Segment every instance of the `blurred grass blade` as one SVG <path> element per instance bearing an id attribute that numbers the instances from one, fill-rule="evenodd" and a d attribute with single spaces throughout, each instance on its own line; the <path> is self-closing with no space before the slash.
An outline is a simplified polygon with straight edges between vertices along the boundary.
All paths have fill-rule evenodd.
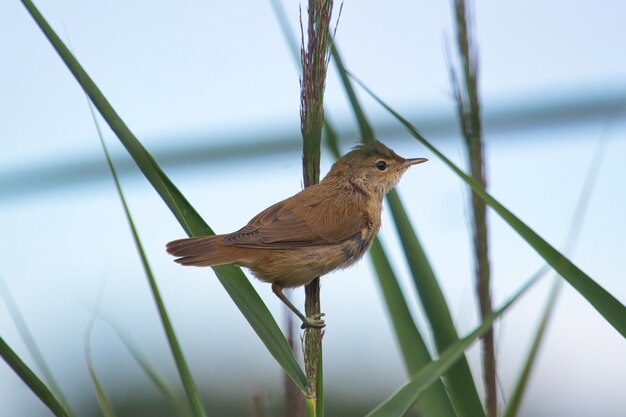
<path id="1" fill-rule="evenodd" d="M 563 281 L 556 277 L 555 278 L 542 318 L 526 360 L 514 389 L 510 397 L 507 402 L 505 410 L 502 417 L 513 417 L 517 416 L 530 375 L 533 366 L 536 360 L 539 349 L 544 336 L 547 325 L 552 315 Z"/>
<path id="2" fill-rule="evenodd" d="M 335 41 L 331 42 L 331 53 L 332 57 L 340 76 L 341 81 L 351 104 L 352 109 L 355 114 L 359 128 L 361 139 L 365 141 L 374 140 L 376 139 L 373 129 L 367 119 L 354 90 L 351 84 L 342 59 L 337 49 Z"/>
<path id="3" fill-rule="evenodd" d="M 73 55 L 52 29 L 30 0 L 22 0 L 22 2 L 68 68 L 104 118 L 133 158 L 144 175 L 158 192 L 188 234 L 193 235 L 209 234 L 213 232 L 190 204 L 162 171 L 151 156 L 118 115 L 110 104 Z"/>
<path id="4" fill-rule="evenodd" d="M 3 277 L 0 275 L 0 289 L 10 314 L 21 337 L 28 350 L 42 374 L 45 381 L 60 403 L 70 416 L 76 415 L 69 406 L 68 402 L 48 366 L 28 326 Z"/>
<path id="5" fill-rule="evenodd" d="M 101 411 L 104 417 L 116 417 L 116 415 L 111 402 L 110 401 L 93 368 L 90 358 L 88 358 L 88 371 L 93 384 L 96 395 L 97 400 Z"/>
<path id="6" fill-rule="evenodd" d="M 401 241 L 406 259 L 412 274 L 413 281 L 430 325 L 437 350 L 440 353 L 458 340 L 458 335 L 449 309 L 441 288 L 423 248 L 403 206 L 398 193 L 393 189 L 386 197 L 393 217 L 395 226 Z M 457 363 L 453 365 L 446 375 L 447 387 L 458 414 L 465 417 L 484 416 L 484 410 L 466 357 L 463 355 Z"/>
<path id="7" fill-rule="evenodd" d="M 401 240 L 405 257 L 412 273 L 412 277 L 432 331 L 437 351 L 441 352 L 459 339 L 446 301 L 426 255 L 418 239 L 414 228 L 411 224 L 397 191 L 393 189 L 387 194 L 386 199 L 390 207 L 395 226 Z M 460 417 L 476 417 L 485 415 L 467 360 L 464 355 L 450 370 L 447 376 L 447 388 L 457 413 Z M 365 141 L 375 139 L 373 129 L 367 119 L 354 90 L 336 45 L 333 43 L 332 55 L 356 117 L 362 137 Z M 400 322 L 397 326 L 404 326 L 405 322 Z"/>
<path id="8" fill-rule="evenodd" d="M 167 382 L 162 378 L 159 375 L 138 350 L 127 335 L 123 334 L 121 330 L 109 322 L 109 324 L 118 336 L 126 348 L 132 356 L 156 387 L 170 403 L 179 417 L 191 417 L 192 414 L 187 403 L 183 402 L 179 396 L 175 392 L 172 388 L 168 386 Z"/>
<path id="9" fill-rule="evenodd" d="M 70 415 L 61 403 L 53 393 L 37 376 L 19 357 L 0 336 L 0 354 L 4 360 L 37 397 L 46 405 L 55 416 L 60 417 L 70 417 Z"/>
<path id="10" fill-rule="evenodd" d="M 482 188 L 477 182 L 462 171 L 428 141 L 420 135 L 414 126 L 384 102 L 359 80 L 352 76 L 374 99 L 404 125 L 413 136 L 440 159 L 473 189 L 475 193 L 497 212 L 509 225 L 535 249 L 537 253 L 579 292 L 622 336 L 626 338 L 626 307 L 541 237 Z"/>
<path id="11" fill-rule="evenodd" d="M 410 378 L 414 377 L 426 364 L 432 362 L 432 358 L 411 314 L 397 279 L 380 241 L 377 237 L 373 242 L 369 251 L 386 304 L 401 352 Z M 438 380 L 426 390 L 417 402 L 421 415 L 441 417 L 457 415 L 442 381 Z"/>
<path id="12" fill-rule="evenodd" d="M 271 5 L 275 16 L 283 33 L 283 37 L 287 43 L 290 52 L 294 62 L 298 68 L 300 74 L 302 69 L 301 62 L 301 58 L 299 52 L 299 46 L 297 42 L 295 34 L 291 29 L 288 18 L 282 5 L 281 0 L 270 0 Z"/>
<path id="13" fill-rule="evenodd" d="M 88 99 L 89 107 L 100 141 L 109 168 L 132 235 L 134 242 L 142 263 L 159 315 L 162 324 L 182 383 L 193 412 L 196 417 L 205 417 L 206 414 L 204 410 L 194 381 L 177 338 L 150 266 L 125 198 L 114 166 L 109 153 L 95 113 L 91 104 Z M 95 374 L 90 366 L 90 370 L 97 394 L 99 391 L 99 385 Z M 102 400 L 107 400 L 105 396 Z"/>
<path id="14" fill-rule="evenodd" d="M 199 236 L 214 233 L 163 172 L 148 152 L 128 128 L 78 62 L 41 15 L 30 0 L 22 0 L 22 2 L 91 100 L 133 158 L 144 175 L 148 179 L 183 227 L 189 236 Z M 275 359 L 303 392 L 306 390 L 306 379 L 291 350 L 286 339 L 268 309 L 250 283 L 239 268 L 229 265 L 225 265 L 213 268 L 219 280 L 244 316 Z"/>
<path id="15" fill-rule="evenodd" d="M 559 277 L 555 277 L 554 283 L 549 295 L 542 317 L 526 359 L 512 393 L 507 402 L 503 417 L 517 417 L 530 377 L 531 372 L 538 356 L 539 349 L 543 340 L 548 323 L 552 316 L 561 290 L 563 281 Z M 571 222 L 564 249 L 566 254 L 571 254 L 578 240 L 579 235 L 597 178 L 599 169 L 602 165 L 602 161 L 608 141 L 608 130 L 611 120 L 610 118 L 597 145 L 593 156 L 590 160 L 588 169 Z"/>
<path id="16" fill-rule="evenodd" d="M 101 411 L 104 417 L 116 417 L 116 415 L 112 404 L 110 400 L 98 378 L 94 368 L 91 347 L 91 335 L 92 331 L 102 298 L 102 291 L 100 294 L 96 308 L 88 324 L 85 334 L 85 357 L 89 374 L 93 384 L 97 400 Z M 103 288 L 101 287 L 101 292 Z"/>
<path id="17" fill-rule="evenodd" d="M 500 308 L 490 315 L 472 332 L 467 336 L 459 340 L 446 349 L 438 359 L 430 363 L 426 366 L 410 381 L 397 391 L 389 398 L 367 415 L 367 417 L 398 417 L 407 413 L 423 392 L 435 381 L 448 371 L 448 370 L 463 354 L 466 349 L 479 337 L 492 327 L 494 321 L 498 318 L 534 284 L 539 280 L 544 271 L 542 271 L 533 277 L 520 289 Z"/>

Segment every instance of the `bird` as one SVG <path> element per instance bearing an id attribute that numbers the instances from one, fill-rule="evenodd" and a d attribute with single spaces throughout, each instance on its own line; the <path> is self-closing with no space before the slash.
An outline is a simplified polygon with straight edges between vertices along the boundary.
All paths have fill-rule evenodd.
<path id="1" fill-rule="evenodd" d="M 308 284 L 314 279 L 335 270 L 349 267 L 363 257 L 380 229 L 383 198 L 410 166 L 426 162 L 426 158 L 405 159 L 379 141 L 373 140 L 358 144 L 350 151 L 336 160 L 325 177 L 318 183 L 305 188 L 296 194 L 268 207 L 255 216 L 242 228 L 232 233 L 179 239 L 167 243 L 165 251 L 176 257 L 175 262 L 189 266 L 212 266 L 232 264 L 249 269 L 258 279 L 271 284 L 273 293 L 302 320 L 302 328 L 320 328 L 325 326 L 322 313 L 307 317 L 296 308 L 283 293 L 284 288 L 294 288 Z"/>

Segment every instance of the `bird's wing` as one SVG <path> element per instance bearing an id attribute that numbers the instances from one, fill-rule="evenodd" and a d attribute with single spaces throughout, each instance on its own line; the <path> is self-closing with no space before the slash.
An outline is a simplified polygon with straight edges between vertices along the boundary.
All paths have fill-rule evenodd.
<path id="1" fill-rule="evenodd" d="M 315 193 L 305 193 L 306 190 L 292 197 L 267 208 L 256 216 L 243 228 L 226 236 L 223 244 L 241 247 L 268 249 L 284 249 L 341 243 L 361 233 L 362 229 L 368 226 L 367 218 L 360 213 L 355 213 L 353 208 L 335 198 L 315 198 Z M 329 212 L 335 213 L 329 216 Z"/>

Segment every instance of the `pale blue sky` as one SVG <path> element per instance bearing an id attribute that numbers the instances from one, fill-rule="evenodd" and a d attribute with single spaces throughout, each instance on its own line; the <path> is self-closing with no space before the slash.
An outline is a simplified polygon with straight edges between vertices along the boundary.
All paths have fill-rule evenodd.
<path id="1" fill-rule="evenodd" d="M 129 126 L 150 149 L 184 146 L 180 138 L 208 135 L 227 138 L 299 130 L 298 76 L 268 1 L 205 2 L 67 1 L 36 3 L 60 35 L 71 42 L 73 51 Z M 83 358 L 83 333 L 104 275 L 108 278 L 101 311 L 127 327 L 150 359 L 164 364 L 167 375 L 174 373 L 141 269 L 113 185 L 108 181 L 1 202 L 0 210 L 0 274 L 7 280 L 62 384 L 73 389 L 72 400 L 91 393 Z M 481 94 L 486 113 L 511 100 L 545 102 L 559 95 L 626 89 L 626 55 L 624 49 L 626 3 L 618 1 L 478 2 L 476 12 Z M 0 150 L 0 174 L 51 161 L 76 160 L 102 153 L 81 90 L 19 2 L 4 0 L 0 2 Z M 239 386 L 242 402 L 262 383 L 273 390 L 280 382 L 278 369 L 209 270 L 182 269 L 163 252 L 164 243 L 184 233 L 144 179 L 124 178 L 125 191 L 179 334 L 201 384 L 209 389 L 219 380 L 223 389 Z M 348 67 L 403 114 L 452 111 L 443 42 L 451 35 L 449 2 L 399 1 L 345 1 L 337 39 Z M 605 127 L 605 119 L 586 124 L 534 130 L 487 132 L 489 184 L 494 195 L 554 245 L 562 245 L 589 160 Z M 626 405 L 619 388 L 626 385 L 626 358 L 623 339 L 569 286 L 561 300 L 522 415 L 617 415 Z M 368 260 L 324 279 L 322 300 L 328 320 L 325 355 L 327 384 L 340 393 L 355 380 L 372 382 L 359 390 L 374 400 L 391 392 L 406 379 Z M 461 333 L 476 325 L 465 196 L 462 186 L 449 170 L 408 137 L 401 136 L 392 144 L 403 156 L 428 156 L 432 161 L 409 171 L 398 188 L 436 269 Z M 167 172 L 217 232 L 235 230 L 264 207 L 300 190 L 298 153 L 286 157 L 252 160 L 246 170 L 236 163 Z M 626 245 L 624 164 L 626 123 L 623 114 L 614 117 L 610 138 L 574 261 L 623 302 L 626 298 L 624 249 Z M 490 217 L 495 300 L 502 301 L 542 264 L 532 250 L 495 216 Z M 509 393 L 546 296 L 547 280 L 517 307 L 500 328 L 500 374 L 504 391 Z M 123 380 L 145 385 L 144 379 L 108 327 L 101 323 L 94 328 L 95 365 L 112 391 Z M 6 366 L 0 367 L 0 415 L 14 415 L 18 409 L 45 415 L 45 410 Z M 327 90 L 327 112 L 339 127 L 352 128 L 351 113 L 332 67 Z M 391 223 L 386 213 L 381 237 L 390 250 L 408 294 L 414 293 Z M 26 352 L 4 308 L 0 305 L 0 334 L 21 353 Z M 459 137 L 439 137 L 442 150 L 456 161 L 462 161 Z M 281 316 L 281 307 L 266 284 L 253 283 L 272 311 Z M 385 112 L 361 94 L 369 115 L 380 123 L 389 120 Z M 298 16 L 298 2 L 290 2 L 286 9 L 295 28 Z M 108 142 L 118 156 L 123 151 L 108 131 Z M 248 361 L 242 368 L 230 372 L 230 363 Z M 379 335 L 374 341 L 364 335 L 368 329 Z M 127 369 L 122 379 L 110 369 Z M 367 329 L 360 320 L 364 314 L 371 320 Z M 476 366 L 478 348 L 469 354 Z M 362 347 L 359 355 L 352 354 L 354 344 Z M 216 196 L 227 202 L 216 205 Z"/>

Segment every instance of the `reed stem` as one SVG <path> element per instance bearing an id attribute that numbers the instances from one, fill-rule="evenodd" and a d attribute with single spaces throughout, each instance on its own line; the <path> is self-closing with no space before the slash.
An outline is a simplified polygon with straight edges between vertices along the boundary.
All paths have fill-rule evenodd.
<path id="1" fill-rule="evenodd" d="M 306 45 L 304 28 L 301 21 L 301 37 L 302 45 L 301 50 L 302 76 L 300 81 L 301 89 L 301 130 L 303 138 L 303 182 L 305 187 L 318 183 L 320 178 L 320 150 L 322 129 L 324 122 L 323 97 L 330 52 L 330 26 L 333 4 L 333 0 L 308 0 L 308 23 L 306 29 Z M 317 328 L 306 328 L 304 335 L 304 358 L 305 372 L 307 376 L 307 395 L 306 404 L 307 416 L 312 415 L 316 417 L 323 415 L 323 405 L 321 400 L 323 396 L 323 383 L 320 370 L 323 332 Z M 318 277 L 305 287 L 305 314 L 309 317 L 320 313 L 320 283 Z"/>
<path id="2" fill-rule="evenodd" d="M 472 36 L 469 29 L 470 21 L 465 0 L 454 0 L 457 44 L 461 62 L 462 81 L 453 73 L 452 78 L 460 123 L 466 146 L 471 176 L 486 190 L 486 181 L 480 107 L 478 95 L 477 68 L 477 55 Z M 485 203 L 472 191 L 471 196 L 472 218 L 472 228 L 476 274 L 476 290 L 479 303 L 481 321 L 492 313 L 492 308 L 489 259 L 488 252 L 488 232 Z M 497 417 L 497 374 L 495 352 L 495 342 L 492 328 L 482 336 L 482 355 L 487 417 Z"/>

